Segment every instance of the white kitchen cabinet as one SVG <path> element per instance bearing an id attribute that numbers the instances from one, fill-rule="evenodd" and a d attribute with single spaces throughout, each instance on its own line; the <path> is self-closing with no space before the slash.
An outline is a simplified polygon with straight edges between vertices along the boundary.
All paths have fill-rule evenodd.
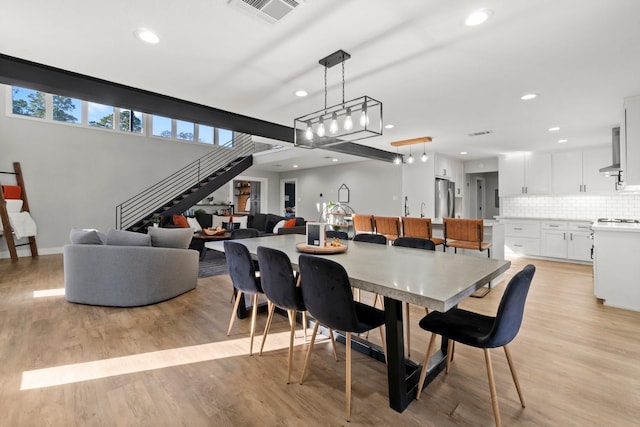
<path id="1" fill-rule="evenodd" d="M 640 95 L 624 98 L 624 113 L 623 122 L 621 128 L 621 159 L 622 179 L 624 182 L 624 189 L 628 190 L 637 191 L 640 187 Z"/>
<path id="2" fill-rule="evenodd" d="M 591 255 L 590 223 L 584 222 L 543 221 L 541 225 L 541 255 L 545 257 L 564 259 L 578 261 L 591 261 Z"/>
<path id="3" fill-rule="evenodd" d="M 455 175 L 454 179 L 455 183 L 455 197 L 464 197 L 464 194 L 466 186 L 464 169 L 464 165 L 462 162 L 458 162 L 455 168 Z"/>
<path id="4" fill-rule="evenodd" d="M 529 195 L 543 195 L 550 194 L 551 190 L 551 154 L 547 153 L 516 153 L 499 157 L 499 190 L 500 196 Z"/>
<path id="5" fill-rule="evenodd" d="M 598 169 L 602 167 L 603 160 L 610 156 L 610 147 L 602 147 L 593 149 L 553 153 L 552 158 L 553 193 L 557 195 L 588 194 L 600 194 L 613 193 L 615 188 L 614 180 L 601 174 Z"/>
<path id="6" fill-rule="evenodd" d="M 505 220 L 505 252 L 510 254 L 540 256 L 540 220 Z"/>
<path id="7" fill-rule="evenodd" d="M 455 172 L 454 170 L 457 162 L 454 160 L 445 156 L 439 154 L 435 154 L 435 176 L 452 180 L 455 178 Z"/>

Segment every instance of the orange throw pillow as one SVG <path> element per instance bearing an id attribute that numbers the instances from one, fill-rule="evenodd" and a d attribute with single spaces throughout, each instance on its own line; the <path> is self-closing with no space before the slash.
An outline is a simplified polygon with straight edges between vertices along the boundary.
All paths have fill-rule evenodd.
<path id="1" fill-rule="evenodd" d="M 186 217 L 185 217 L 181 215 L 173 215 L 172 221 L 175 226 L 183 228 L 189 228 L 189 226 Z"/>
<path id="2" fill-rule="evenodd" d="M 296 224 L 296 220 L 295 218 L 291 218 L 293 219 L 286 220 L 283 227 L 286 228 L 291 228 L 295 226 Z"/>
<path id="3" fill-rule="evenodd" d="M 21 187 L 19 186 L 7 185 L 3 185 L 2 188 L 3 193 L 3 197 L 6 199 L 21 199 Z"/>

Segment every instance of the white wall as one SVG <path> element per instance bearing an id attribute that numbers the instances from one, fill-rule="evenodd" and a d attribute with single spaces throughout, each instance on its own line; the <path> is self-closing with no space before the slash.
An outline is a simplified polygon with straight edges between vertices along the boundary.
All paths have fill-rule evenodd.
<path id="1" fill-rule="evenodd" d="M 5 171 L 13 170 L 12 162 L 17 161 L 21 163 L 32 216 L 38 226 L 37 240 L 39 252 L 43 254 L 59 252 L 62 246 L 67 243 L 70 229 L 74 227 L 87 227 L 105 230 L 115 226 L 115 207 L 146 188 L 207 153 L 212 148 L 206 145 L 151 138 L 112 131 L 61 124 L 48 123 L 36 119 L 7 116 L 7 95 L 11 92 L 5 87 L 0 85 L 0 170 Z M 8 257 L 6 242 L 3 237 L 0 241 L 0 257 Z M 1 183 L 13 184 L 13 177 L 0 174 Z M 28 254 L 28 248 L 19 251 Z"/>
<path id="2" fill-rule="evenodd" d="M 281 179 L 291 179 L 296 178 L 298 183 L 296 190 L 297 195 L 296 214 L 308 220 L 317 221 L 320 214 L 316 206 L 331 201 L 338 202 L 338 190 L 343 183 L 350 189 L 350 200 L 347 204 L 353 208 L 355 212 L 381 215 L 398 216 L 402 215 L 402 171 L 401 167 L 382 161 L 369 160 L 361 162 L 334 165 L 320 168 L 315 168 L 289 172 L 279 174 Z M 278 183 L 278 197 L 275 204 L 270 203 L 270 209 L 277 209 L 279 205 L 279 185 Z"/>
<path id="3" fill-rule="evenodd" d="M 405 195 L 408 199 L 409 216 L 418 217 L 421 212 L 421 203 L 425 203 L 423 210 L 425 217 L 433 218 L 435 214 L 435 196 L 434 153 L 428 153 L 429 157 L 427 162 L 423 163 L 419 160 L 411 164 L 405 164 L 401 165 L 402 175 L 402 187 Z M 401 204 L 404 208 L 404 199 Z M 402 214 L 405 213 L 403 208 Z"/>

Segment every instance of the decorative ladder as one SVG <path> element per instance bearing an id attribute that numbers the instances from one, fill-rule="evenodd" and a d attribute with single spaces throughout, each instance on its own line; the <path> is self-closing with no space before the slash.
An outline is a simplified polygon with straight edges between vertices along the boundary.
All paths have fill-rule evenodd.
<path id="1" fill-rule="evenodd" d="M 16 247 L 29 245 L 31 250 L 32 257 L 37 257 L 38 255 L 36 240 L 34 236 L 28 237 L 29 244 L 27 243 L 16 245 L 11 227 L 4 197 L 3 191 L 0 191 L 0 218 L 2 222 L 3 230 L 2 234 L 6 240 L 12 262 L 18 262 L 18 256 Z M 23 202 L 22 210 L 26 212 L 30 212 L 23 176 L 20 164 L 19 162 L 13 162 L 14 172 L 8 172 L 0 171 L 0 174 L 15 175 L 17 185 L 21 188 L 21 198 Z"/>

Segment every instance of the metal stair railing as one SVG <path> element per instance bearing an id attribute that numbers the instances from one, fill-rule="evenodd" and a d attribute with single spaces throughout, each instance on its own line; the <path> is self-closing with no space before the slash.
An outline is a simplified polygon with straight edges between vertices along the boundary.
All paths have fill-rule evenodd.
<path id="1" fill-rule="evenodd" d="M 136 195 L 116 206 L 116 229 L 126 229 L 137 222 L 158 212 L 164 206 L 168 205 L 192 189 L 206 184 L 211 176 L 236 160 L 252 154 L 254 150 L 254 144 L 249 134 L 235 133 L 232 140 L 223 145 L 214 146 L 210 152 Z"/>

